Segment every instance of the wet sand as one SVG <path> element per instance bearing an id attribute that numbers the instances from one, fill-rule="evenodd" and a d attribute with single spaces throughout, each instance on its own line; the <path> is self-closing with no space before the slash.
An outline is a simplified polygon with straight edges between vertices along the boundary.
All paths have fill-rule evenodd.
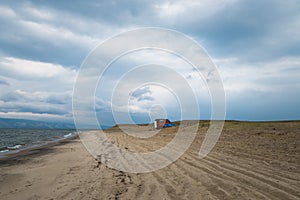
<path id="1" fill-rule="evenodd" d="M 190 148 L 178 160 L 167 167 L 150 173 L 141 174 L 127 173 L 108 168 L 105 164 L 100 163 L 89 154 L 78 138 L 51 145 L 43 148 L 30 150 L 8 158 L 0 160 L 0 193 L 1 199 L 141 199 L 300 199 L 300 122 L 226 122 L 225 127 L 217 144 L 209 155 L 203 159 L 199 159 L 198 152 L 208 127 L 208 122 L 201 122 L 197 136 Z M 152 151 L 165 145 L 174 137 L 177 127 L 163 129 L 160 133 L 148 139 L 137 139 L 123 133 L 117 126 L 106 131 L 112 143 L 129 151 L 138 152 Z M 138 131 L 149 131 L 149 127 L 140 126 Z"/>

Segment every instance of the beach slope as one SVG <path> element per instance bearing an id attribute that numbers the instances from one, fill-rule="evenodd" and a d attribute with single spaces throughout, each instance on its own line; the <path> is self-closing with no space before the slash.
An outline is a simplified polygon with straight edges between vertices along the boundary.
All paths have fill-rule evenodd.
<path id="1" fill-rule="evenodd" d="M 112 169 L 94 159 L 87 151 L 79 139 L 69 140 L 39 149 L 35 149 L 4 159 L 0 160 L 0 193 L 1 199 L 109 199 L 300 199 L 300 122 L 233 122 L 227 122 L 220 138 L 210 155 L 203 159 L 199 159 L 198 153 L 208 126 L 208 122 L 200 122 L 196 138 L 188 150 L 177 161 L 162 169 L 149 173 L 141 174 L 127 173 Z M 165 128 L 158 134 L 148 139 L 138 139 L 123 133 L 118 126 L 106 131 L 111 143 L 132 152 L 143 152 L 152 151 L 166 145 L 174 136 L 178 127 Z M 140 126 L 138 131 L 150 131 L 148 126 Z"/>

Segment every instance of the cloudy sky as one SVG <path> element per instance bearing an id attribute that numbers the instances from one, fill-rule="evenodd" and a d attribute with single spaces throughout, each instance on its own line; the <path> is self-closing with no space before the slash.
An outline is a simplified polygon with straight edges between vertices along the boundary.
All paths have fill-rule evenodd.
<path id="1" fill-rule="evenodd" d="M 226 119 L 249 120 L 277 120 L 300 119 L 300 0 L 288 0 L 284 1 L 274 0 L 253 1 L 249 0 L 226 0 L 146 1 L 134 0 L 129 2 L 121 1 L 73 1 L 69 3 L 62 1 L 0 1 L 0 117 L 32 119 L 69 122 L 73 122 L 72 105 L 73 87 L 82 62 L 97 45 L 111 37 L 120 33 L 142 27 L 158 27 L 172 29 L 183 33 L 196 41 L 204 48 L 216 65 L 222 78 L 226 94 Z M 149 122 L 150 117 L 165 116 L 178 121 L 180 103 L 171 89 L 158 84 L 136 85 L 143 77 L 134 77 L 127 73 L 135 67 L 147 63 L 154 59 L 156 64 L 177 66 L 177 72 L 187 79 L 196 94 L 202 118 L 210 118 L 209 92 L 205 88 L 205 83 L 184 63 L 177 57 L 164 52 L 140 51 L 127 56 L 112 64 L 99 84 L 95 98 L 97 115 L 102 124 L 113 124 L 112 109 L 121 115 L 128 112 L 135 122 Z M 115 91 L 126 91 L 123 95 Z M 117 84 L 122 76 L 122 84 Z"/>

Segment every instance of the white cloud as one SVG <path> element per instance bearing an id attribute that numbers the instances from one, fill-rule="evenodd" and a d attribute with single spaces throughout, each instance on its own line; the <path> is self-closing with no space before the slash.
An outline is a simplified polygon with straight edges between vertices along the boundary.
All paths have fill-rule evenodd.
<path id="1" fill-rule="evenodd" d="M 0 69 L 9 87 L 1 87 L 2 90 L 0 94 L 0 108 L 2 115 L 6 114 L 5 117 L 18 117 L 23 115 L 24 118 L 33 119 L 58 120 L 65 119 L 70 121 L 72 113 L 71 99 L 72 95 L 72 88 L 77 74 L 76 70 L 65 67 L 61 65 L 50 63 L 35 61 L 11 57 L 3 57 L 0 61 Z"/>
<path id="2" fill-rule="evenodd" d="M 68 44 L 72 44 L 74 43 L 82 47 L 86 48 L 90 48 L 94 46 L 99 42 L 99 40 L 88 35 L 81 34 L 77 34 L 68 29 L 62 27 L 54 26 L 47 24 L 40 23 L 31 21 L 27 21 L 21 20 L 19 23 L 21 29 L 25 30 L 28 34 L 33 35 L 37 38 L 39 38 L 47 40 L 48 42 L 51 41 L 51 43 L 56 45 L 57 46 L 61 46 L 64 42 Z"/>
<path id="3" fill-rule="evenodd" d="M 51 10 L 44 8 L 37 8 L 32 5 L 28 4 L 26 4 L 20 8 L 20 11 L 23 12 L 23 15 L 26 15 L 31 18 L 29 19 L 41 20 L 45 20 L 49 21 L 50 20 L 54 20 L 56 16 L 55 17 L 56 13 L 52 10 Z"/>
<path id="4" fill-rule="evenodd" d="M 15 18 L 17 16 L 13 9 L 10 8 L 5 6 L 0 5 L 0 9 L 1 17 L 7 18 L 12 19 L 10 18 Z"/>
<path id="5" fill-rule="evenodd" d="M 23 90 L 19 90 L 19 89 L 15 91 L 15 94 L 26 101 L 31 102 L 41 102 L 55 104 L 66 104 L 71 99 L 72 93 L 71 91 L 67 91 L 59 93 L 43 91 L 28 92 Z"/>
<path id="6" fill-rule="evenodd" d="M 236 2 L 238 0 L 204 0 L 200 1 L 194 0 L 189 0 L 185 1 L 164 1 L 159 4 L 156 4 L 155 7 L 160 18 L 163 19 L 174 22 L 179 19 L 181 21 L 188 21 L 185 19 L 190 19 L 192 16 L 193 18 L 197 17 L 197 20 L 201 19 L 202 20 L 206 18 L 210 17 L 221 9 L 224 9 L 225 7 L 230 5 Z M 201 13 L 201 15 L 197 14 L 197 16 L 196 13 Z"/>
<path id="7" fill-rule="evenodd" d="M 65 122 L 72 123 L 73 121 L 73 120 L 72 116 L 68 115 L 54 114 L 45 114 L 47 113 L 42 114 L 29 112 L 0 112 L 0 117 L 3 118 L 8 118 L 25 119 L 45 121 L 57 122 L 57 121 L 61 122 Z"/>
<path id="8" fill-rule="evenodd" d="M 57 64 L 42 62 L 23 59 L 11 57 L 5 57 L 0 60 L 0 69 L 2 73 L 7 75 L 11 77 L 16 77 L 22 79 L 33 78 L 44 78 L 63 77 L 73 81 L 76 74 L 76 71 L 72 69 L 69 69 Z"/>
<path id="9" fill-rule="evenodd" d="M 300 89 L 300 84 L 299 80 L 300 76 L 300 57 L 287 57 L 283 58 L 269 62 L 263 62 L 251 64 L 241 62 L 235 58 L 222 59 L 218 60 L 219 69 L 224 81 L 224 85 L 227 93 L 231 95 L 240 95 L 249 91 L 266 92 L 266 93 L 273 92 L 279 92 L 283 90 L 288 90 L 299 87 Z"/>

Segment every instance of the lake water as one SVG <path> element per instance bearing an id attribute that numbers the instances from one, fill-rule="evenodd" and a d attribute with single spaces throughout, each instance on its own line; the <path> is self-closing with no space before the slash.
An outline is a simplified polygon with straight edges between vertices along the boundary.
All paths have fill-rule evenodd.
<path id="1" fill-rule="evenodd" d="M 72 129 L 12 129 L 0 128 L 0 157 L 1 157 L 6 154 L 12 152 L 16 152 L 27 148 L 45 145 L 49 143 L 61 140 L 75 136 L 77 134 L 76 130 Z"/>

